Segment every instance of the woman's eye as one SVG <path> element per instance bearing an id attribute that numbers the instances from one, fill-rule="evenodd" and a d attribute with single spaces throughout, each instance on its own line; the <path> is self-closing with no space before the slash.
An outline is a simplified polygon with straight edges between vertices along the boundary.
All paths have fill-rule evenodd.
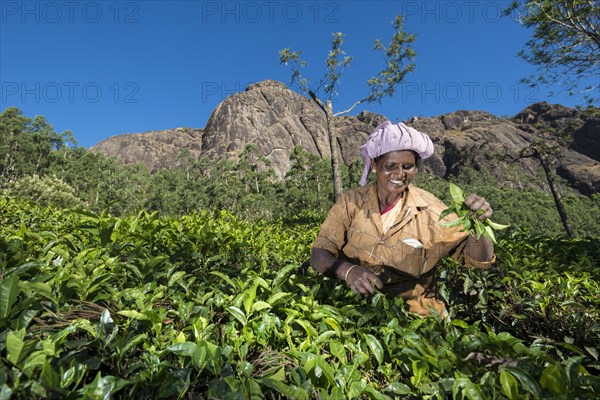
<path id="1" fill-rule="evenodd" d="M 390 171 L 392 171 L 400 168 L 404 170 L 410 170 L 414 168 L 416 166 L 413 164 L 403 165 L 400 167 L 399 165 L 395 164 L 386 164 L 383 166 L 385 170 Z"/>

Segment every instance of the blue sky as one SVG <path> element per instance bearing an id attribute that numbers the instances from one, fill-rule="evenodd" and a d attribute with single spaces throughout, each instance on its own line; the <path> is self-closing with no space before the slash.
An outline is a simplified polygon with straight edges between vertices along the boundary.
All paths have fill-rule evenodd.
<path id="1" fill-rule="evenodd" d="M 343 76 L 339 94 L 334 103 L 335 111 L 343 110 L 367 93 L 366 80 L 383 68 L 382 58 L 372 51 L 373 41 L 379 38 L 386 44 L 393 32 L 391 23 L 397 14 L 404 14 L 406 31 L 415 34 L 416 68 L 397 89 L 396 96 L 356 109 L 355 114 L 365 109 L 383 114 L 393 121 L 405 120 L 413 116 L 434 116 L 463 109 L 482 110 L 498 115 L 513 115 L 534 102 L 543 101 L 571 106 L 584 103 L 581 99 L 564 95 L 548 96 L 552 88 L 529 89 L 518 81 L 535 70 L 516 55 L 532 33 L 510 18 L 499 16 L 507 1 L 193 1 L 16 1 L 0 0 L 0 109 L 15 105 L 27 116 L 44 115 L 58 132 L 71 129 L 80 145 L 88 147 L 113 135 L 183 127 L 204 127 L 213 109 L 229 95 L 243 90 L 248 84 L 271 78 L 289 84 L 290 70 L 278 63 L 278 51 L 286 47 L 301 51 L 307 63 L 306 76 L 316 81 L 322 73 L 333 32 L 344 32 L 344 49 L 354 60 Z"/>

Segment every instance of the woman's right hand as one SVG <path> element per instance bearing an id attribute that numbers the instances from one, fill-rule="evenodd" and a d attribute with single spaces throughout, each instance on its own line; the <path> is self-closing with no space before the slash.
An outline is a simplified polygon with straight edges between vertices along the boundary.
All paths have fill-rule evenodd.
<path id="1" fill-rule="evenodd" d="M 376 293 L 376 288 L 380 290 L 383 288 L 383 283 L 379 277 L 367 269 L 359 266 L 355 266 L 347 272 L 346 279 L 347 283 L 355 294 L 367 297 Z"/>

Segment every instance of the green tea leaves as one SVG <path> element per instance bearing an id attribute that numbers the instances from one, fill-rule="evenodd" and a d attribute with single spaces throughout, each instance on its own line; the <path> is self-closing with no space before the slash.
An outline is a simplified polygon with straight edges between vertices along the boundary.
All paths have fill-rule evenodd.
<path id="1" fill-rule="evenodd" d="M 456 185 L 450 182 L 449 186 L 450 194 L 452 201 L 453 204 L 463 204 L 465 200 L 465 196 L 463 190 Z"/>
<path id="2" fill-rule="evenodd" d="M 234 306 L 229 306 L 226 310 L 236 319 L 244 326 L 247 324 L 247 320 L 246 316 L 243 311 L 239 308 Z"/>
<path id="3" fill-rule="evenodd" d="M 600 276 L 596 267 L 600 252 L 596 238 L 564 239 L 537 237 L 513 233 L 497 246 L 499 268 L 484 271 L 461 268 L 447 258 L 438 266 L 440 292 L 445 298 L 451 322 L 436 316 L 424 318 L 408 313 L 402 300 L 379 293 L 370 299 L 356 298 L 346 284 L 299 267 L 307 260 L 319 225 L 249 223 L 224 212 L 171 218 L 145 212 L 124 219 L 45 209 L 36 211 L 0 197 L 7 207 L 0 209 L 0 218 L 11 223 L 0 224 L 0 313 L 0 398 L 192 398 L 203 395 L 215 398 L 382 399 L 401 398 L 524 399 L 597 397 L 598 320 L 600 316 Z M 455 226 L 471 229 L 477 234 L 494 233 L 494 226 L 485 222 L 483 230 L 471 216 Z M 449 222 L 455 209 L 443 213 Z M 454 197 L 459 200 L 465 195 L 454 189 Z M 2 250 L 9 249 L 12 255 L 6 258 Z"/>
<path id="4" fill-rule="evenodd" d="M 497 230 L 506 229 L 510 225 L 504 225 L 492 222 L 489 218 L 482 220 L 478 217 L 483 213 L 482 209 L 474 211 L 469 208 L 465 203 L 465 196 L 463 190 L 453 183 L 449 183 L 449 190 L 452 201 L 449 207 L 441 213 L 439 219 L 440 221 L 449 215 L 455 214 L 459 217 L 456 219 L 440 223 L 441 226 L 448 228 L 453 228 L 458 226 L 462 226 L 463 230 L 468 232 L 479 240 L 483 235 L 496 243 L 495 233 L 492 231 Z"/>
<path id="5" fill-rule="evenodd" d="M 20 291 L 19 284 L 19 280 L 17 276 L 13 274 L 9 276 L 0 282 L 0 318 L 6 318 L 10 315 L 11 308 L 15 302 Z"/>
<path id="6" fill-rule="evenodd" d="M 363 337 L 367 344 L 371 352 L 377 361 L 378 365 L 381 365 L 383 362 L 384 353 L 383 348 L 381 344 L 377 338 L 371 334 L 364 334 Z"/>
<path id="7" fill-rule="evenodd" d="M 517 378 L 526 391 L 532 394 L 534 399 L 540 399 L 542 396 L 542 392 L 540 387 L 538 383 L 533 379 L 531 375 L 524 370 L 520 368 L 511 366 L 505 366 L 501 372 L 501 380 L 502 378 L 502 372 L 505 375 L 511 375 Z M 507 379 L 507 384 L 512 385 L 512 380 L 507 377 L 504 378 Z M 514 391 L 511 385 L 510 391 Z"/>
<path id="8" fill-rule="evenodd" d="M 491 220 L 487 219 L 486 222 L 489 227 L 494 230 L 500 230 L 508 228 L 511 225 L 504 225 L 493 222 Z"/>
<path id="9" fill-rule="evenodd" d="M 33 350 L 38 341 L 39 340 L 28 340 L 25 336 L 25 328 L 18 331 L 10 331 L 6 337 L 6 342 L 7 360 L 16 366 L 19 366 Z"/>

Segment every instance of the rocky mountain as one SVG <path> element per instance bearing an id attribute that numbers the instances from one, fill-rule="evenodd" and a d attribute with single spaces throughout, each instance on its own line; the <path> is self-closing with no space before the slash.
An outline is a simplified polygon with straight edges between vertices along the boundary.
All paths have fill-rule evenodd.
<path id="1" fill-rule="evenodd" d="M 114 136 L 95 145 L 89 150 L 113 156 L 126 163 L 144 163 L 151 171 L 177 166 L 182 149 L 194 157 L 207 156 L 214 158 L 237 158 L 247 144 L 253 144 L 270 160 L 277 175 L 282 178 L 290 167 L 289 155 L 295 145 L 299 145 L 322 157 L 330 157 L 324 114 L 311 100 L 288 89 L 283 83 L 275 81 L 262 81 L 247 87 L 245 91 L 229 96 L 213 111 L 204 129 L 177 128 L 172 130 Z M 520 188 L 523 174 L 541 176 L 539 164 L 531 158 L 519 158 L 520 151 L 541 137 L 551 137 L 548 132 L 570 132 L 573 138 L 569 148 L 563 148 L 560 156 L 552 159 L 556 172 L 570 183 L 573 188 L 584 194 L 600 193 L 600 118 L 571 108 L 536 102 L 509 120 L 481 111 L 459 111 L 435 117 L 416 117 L 404 122 L 430 135 L 436 147 L 436 154 L 425 162 L 424 167 L 441 178 L 457 174 L 467 167 L 478 169 L 488 165 L 500 184 Z M 350 115 L 336 119 L 339 137 L 338 144 L 344 163 L 349 163 L 359 157 L 359 148 L 371 131 L 386 117 L 365 111 L 354 117 Z"/>
<path id="2" fill-rule="evenodd" d="M 272 81 L 263 81 L 249 86 L 245 91 L 228 97 L 213 111 L 206 125 L 202 139 L 203 153 L 211 157 L 237 157 L 247 144 L 254 144 L 270 160 L 277 175 L 282 179 L 289 168 L 289 155 L 294 147 L 298 145 L 313 153 L 329 158 L 331 154 L 327 133 L 324 113 L 313 101 L 290 90 L 282 82 Z M 349 163 L 359 156 L 359 148 L 371 131 L 371 126 L 355 118 L 348 119 L 340 118 L 335 122 L 340 134 L 339 147 L 344 162 Z"/>
<path id="3" fill-rule="evenodd" d="M 144 164 L 150 171 L 154 171 L 165 168 L 171 168 L 178 165 L 182 150 L 186 150 L 193 157 L 201 157 L 201 142 L 203 129 L 193 128 L 176 128 L 169 130 L 153 131 L 142 133 L 124 134 L 110 137 L 89 148 L 90 151 L 101 153 L 108 156 L 115 156 L 120 162 L 133 164 L 140 163 Z"/>
<path id="4" fill-rule="evenodd" d="M 548 158 L 558 175 L 567 180 L 572 187 L 583 194 L 591 194 L 600 192 L 600 118 L 591 116 L 572 108 L 544 103 L 537 103 L 528 107 L 511 119 L 504 119 L 482 111 L 459 111 L 436 117 L 422 118 L 413 118 L 408 124 L 430 135 L 436 148 L 436 154 L 424 164 L 436 175 L 442 177 L 459 174 L 465 168 L 480 169 L 487 165 L 501 185 L 519 188 L 523 187 L 521 180 L 523 174 L 539 179 L 539 188 L 545 188 L 546 184 L 540 170 L 540 165 L 534 158 L 521 158 L 520 152 L 538 139 L 553 144 L 552 135 L 556 132 L 569 132 L 573 139 L 568 148 L 562 148 L 560 154 Z"/>

